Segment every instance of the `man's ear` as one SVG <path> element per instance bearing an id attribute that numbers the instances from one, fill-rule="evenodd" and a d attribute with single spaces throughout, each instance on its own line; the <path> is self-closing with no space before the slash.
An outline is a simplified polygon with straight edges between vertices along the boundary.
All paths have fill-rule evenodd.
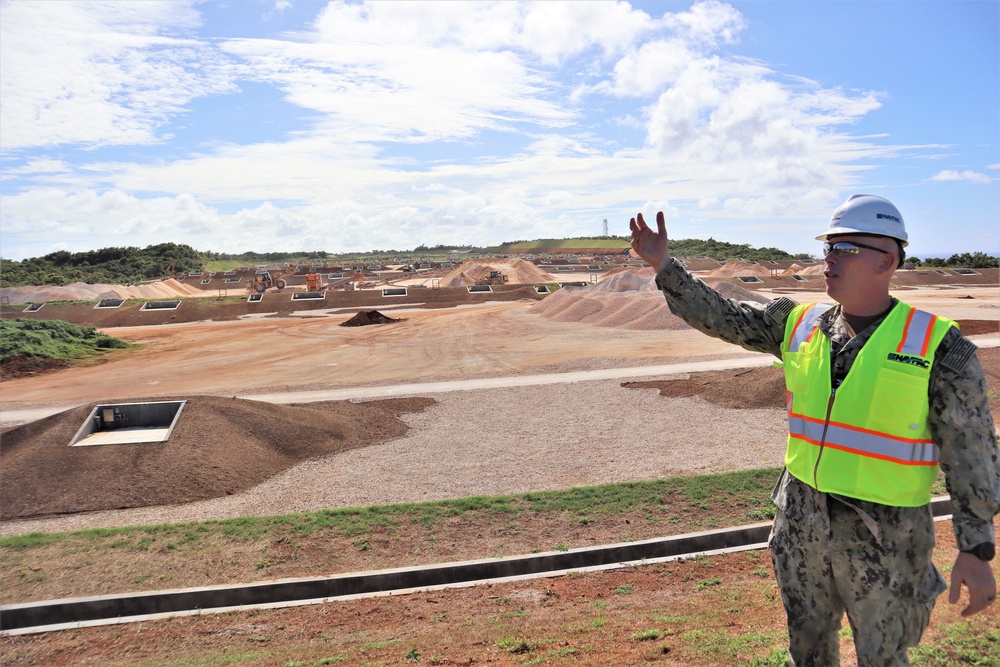
<path id="1" fill-rule="evenodd" d="M 879 272 L 887 272 L 891 273 L 895 271 L 899 263 L 895 254 L 882 254 L 878 268 Z"/>

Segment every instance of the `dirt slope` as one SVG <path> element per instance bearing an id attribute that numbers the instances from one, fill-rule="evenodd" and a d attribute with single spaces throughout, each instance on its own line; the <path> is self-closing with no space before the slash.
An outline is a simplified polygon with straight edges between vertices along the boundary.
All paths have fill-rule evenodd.
<path id="1" fill-rule="evenodd" d="M 0 520 L 48 515 L 180 503 L 230 494 L 246 489 L 306 459 L 379 442 L 403 434 L 407 429 L 398 414 L 418 411 L 435 402 L 428 398 L 396 399 L 366 403 L 332 402 L 292 407 L 246 400 L 203 396 L 189 398 L 171 438 L 166 443 L 71 447 L 67 446 L 96 403 L 71 410 L 6 431 L 0 441 L 0 467 L 3 471 L 3 483 L 0 487 Z"/>
<path id="2" fill-rule="evenodd" d="M 207 292 L 190 286 L 173 279 L 139 285 L 90 284 L 78 282 L 63 286 L 30 286 L 10 288 L 0 288 L 0 295 L 8 298 L 11 304 L 37 303 L 66 300 L 127 299 L 131 298 L 154 299 L 173 298 L 183 296 L 215 296 L 215 292 Z"/>

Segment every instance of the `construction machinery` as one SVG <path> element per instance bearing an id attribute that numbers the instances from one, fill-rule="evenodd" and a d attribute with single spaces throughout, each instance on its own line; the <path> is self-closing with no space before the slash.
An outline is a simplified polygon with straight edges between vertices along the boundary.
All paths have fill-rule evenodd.
<path id="1" fill-rule="evenodd" d="M 306 287 L 307 291 L 312 292 L 321 291 L 323 286 L 321 274 L 315 273 L 309 273 L 305 275 L 306 283 Z"/>
<path id="2" fill-rule="evenodd" d="M 248 291 L 252 291 L 258 293 L 263 293 L 268 289 L 274 287 L 280 290 L 285 288 L 286 282 L 276 271 L 273 275 L 270 271 L 262 271 L 256 273 L 253 278 L 246 280 L 246 287 Z"/>
<path id="3" fill-rule="evenodd" d="M 508 283 L 508 276 L 497 270 L 491 270 L 487 276 L 476 281 L 476 285 L 500 285 Z"/>

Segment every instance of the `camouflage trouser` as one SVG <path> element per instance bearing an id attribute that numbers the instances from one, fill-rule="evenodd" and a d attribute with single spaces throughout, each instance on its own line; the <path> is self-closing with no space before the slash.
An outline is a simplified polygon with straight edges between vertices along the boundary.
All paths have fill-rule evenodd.
<path id="1" fill-rule="evenodd" d="M 943 578 L 931 561 L 934 538 L 933 521 L 927 508 L 886 508 L 882 516 L 865 502 L 866 511 L 876 515 L 871 529 L 854 508 L 794 480 L 796 488 L 778 508 L 771 539 L 772 558 L 787 617 L 791 656 L 796 667 L 839 665 L 839 631 L 845 610 L 854 636 L 859 667 L 908 666 L 907 647 L 917 645 L 929 621 L 936 597 L 947 587 Z"/>

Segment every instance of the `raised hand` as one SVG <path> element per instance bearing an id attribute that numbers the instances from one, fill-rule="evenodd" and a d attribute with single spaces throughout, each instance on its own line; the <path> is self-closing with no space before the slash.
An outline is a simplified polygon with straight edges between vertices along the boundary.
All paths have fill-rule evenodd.
<path id="1" fill-rule="evenodd" d="M 663 212 L 657 212 L 657 223 L 658 231 L 654 232 L 645 222 L 641 213 L 637 214 L 636 218 L 630 219 L 631 247 L 636 254 L 647 262 L 658 272 L 672 260 L 668 250 L 669 245 Z"/>

